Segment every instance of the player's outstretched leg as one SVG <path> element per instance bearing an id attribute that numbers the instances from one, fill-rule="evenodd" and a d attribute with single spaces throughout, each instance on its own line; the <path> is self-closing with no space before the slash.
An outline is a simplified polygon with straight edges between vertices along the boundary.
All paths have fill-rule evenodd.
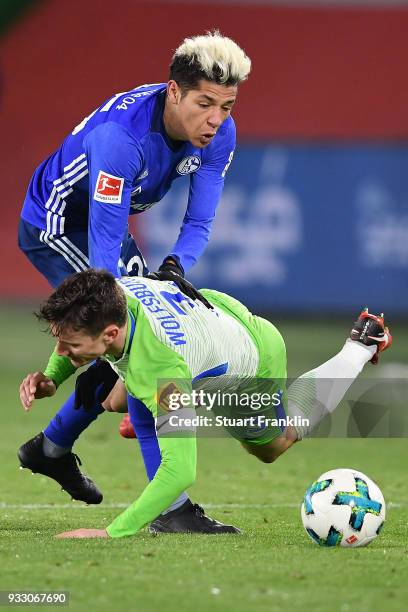
<path id="1" fill-rule="evenodd" d="M 376 346 L 377 349 L 370 361 L 374 364 L 378 363 L 380 353 L 390 347 L 392 343 L 392 337 L 387 326 L 385 328 L 383 312 L 377 316 L 369 313 L 367 306 L 360 314 L 350 333 L 351 340 L 358 342 L 367 346 Z"/>
<path id="2" fill-rule="evenodd" d="M 101 503 L 103 496 L 91 479 L 80 472 L 77 462 L 81 465 L 79 457 L 73 453 L 69 452 L 58 458 L 51 458 L 46 456 L 43 451 L 44 435 L 42 432 L 21 446 L 18 452 L 18 457 L 20 461 L 22 468 L 28 468 L 34 473 L 39 473 L 49 477 L 58 482 L 61 486 L 73 499 L 82 501 L 91 504 L 97 504 Z"/>
<path id="3" fill-rule="evenodd" d="M 384 324 L 384 315 L 372 315 L 366 307 L 360 314 L 351 331 L 350 336 L 339 353 L 331 359 L 313 370 L 304 374 L 291 384 L 288 390 L 288 402 L 287 413 L 289 417 L 300 417 L 308 423 L 303 426 L 288 426 L 282 435 L 265 444 L 251 444 L 243 443 L 244 448 L 263 462 L 270 463 L 274 461 L 297 441 L 310 434 L 326 415 L 333 412 L 338 406 L 348 389 L 368 362 L 378 364 L 380 353 L 390 347 L 392 343 L 392 337 L 388 328 Z"/>
<path id="4" fill-rule="evenodd" d="M 311 371 L 304 374 L 292 383 L 288 390 L 288 415 L 305 418 L 309 424 L 296 426 L 299 440 L 309 435 L 328 413 L 332 413 L 338 406 L 351 385 L 361 372 L 368 362 L 377 363 L 381 352 L 391 346 L 392 338 L 388 329 L 384 324 L 384 314 L 377 316 L 369 313 L 367 307 L 360 314 L 351 331 L 350 336 L 339 353 L 328 361 Z"/>

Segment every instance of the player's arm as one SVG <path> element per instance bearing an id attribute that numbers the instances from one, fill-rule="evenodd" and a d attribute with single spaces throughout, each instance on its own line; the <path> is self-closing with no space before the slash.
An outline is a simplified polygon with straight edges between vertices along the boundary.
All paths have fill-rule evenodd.
<path id="1" fill-rule="evenodd" d="M 76 372 L 77 368 L 73 365 L 68 357 L 61 355 L 57 354 L 56 350 L 54 350 L 49 359 L 46 367 L 44 371 L 44 375 L 53 381 L 57 389 L 65 380 L 66 380 L 73 374 Z"/>
<path id="2" fill-rule="evenodd" d="M 218 204 L 223 190 L 225 175 L 231 162 L 235 146 L 236 135 L 234 122 L 230 116 L 228 120 L 229 125 L 225 135 L 219 143 L 215 142 L 203 151 L 202 164 L 199 170 L 191 175 L 188 206 L 177 241 L 168 257 L 176 261 L 185 272 L 197 261 L 206 247 Z"/>
<path id="3" fill-rule="evenodd" d="M 110 537 L 122 537 L 136 534 L 139 530 L 159 516 L 184 491 L 194 483 L 196 475 L 196 441 L 194 435 L 190 433 L 183 437 L 158 437 L 161 454 L 161 464 L 154 478 L 147 486 L 137 500 L 115 519 L 106 529 Z"/>
<path id="4" fill-rule="evenodd" d="M 73 374 L 77 370 L 66 356 L 60 356 L 54 351 L 50 357 L 47 366 L 43 372 L 39 371 L 33 373 L 29 373 L 23 380 L 20 386 L 19 392 L 22 405 L 25 411 L 30 410 L 34 400 L 52 396 L 56 393 L 58 386 Z"/>
<path id="5" fill-rule="evenodd" d="M 138 499 L 108 526 L 107 531 L 110 537 L 121 537 L 133 535 L 165 510 L 180 494 L 194 483 L 196 472 L 196 446 L 195 433 L 189 428 L 183 429 L 182 425 L 176 428 L 168 421 L 177 411 L 166 411 L 166 405 L 169 394 L 157 391 L 159 380 L 165 381 L 164 387 L 174 393 L 174 389 L 180 389 L 187 394 L 191 389 L 191 372 L 180 355 L 155 341 L 149 346 L 144 344 L 143 335 L 138 339 L 144 354 L 144 360 L 152 365 L 147 369 L 136 369 L 132 374 L 132 381 L 126 383 L 129 391 L 133 397 L 138 397 L 149 409 L 156 418 L 156 426 L 161 454 L 161 464 L 154 478 L 146 487 Z M 129 411 L 131 416 L 133 407 L 130 402 Z"/>
<path id="6" fill-rule="evenodd" d="M 142 154 L 137 141 L 133 137 L 124 127 L 113 122 L 108 122 L 98 126 L 87 135 L 84 140 L 84 147 L 87 153 L 89 174 L 89 212 L 88 235 L 89 258 L 91 267 L 106 269 L 116 277 L 120 277 L 119 262 L 122 242 L 127 232 L 127 227 L 131 198 L 132 182 L 139 173 L 142 163 Z"/>
<path id="7" fill-rule="evenodd" d="M 185 438 L 178 437 L 158 438 L 162 457 L 160 466 L 154 478 L 147 486 L 137 500 L 116 518 L 112 522 L 106 529 L 78 529 L 58 534 L 56 538 L 89 538 L 93 537 L 104 538 L 109 537 L 116 538 L 130 536 L 136 534 L 139 530 L 152 521 L 163 511 L 184 491 L 194 482 L 196 470 L 196 446 L 194 437 L 190 436 Z"/>

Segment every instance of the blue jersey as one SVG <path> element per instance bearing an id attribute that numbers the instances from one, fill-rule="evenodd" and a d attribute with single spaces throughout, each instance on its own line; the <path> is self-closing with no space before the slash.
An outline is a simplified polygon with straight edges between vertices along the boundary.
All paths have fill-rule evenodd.
<path id="1" fill-rule="evenodd" d="M 177 178 L 189 176 L 190 182 L 188 205 L 179 236 L 170 254 L 175 256 L 186 271 L 193 265 L 205 248 L 223 187 L 225 174 L 232 159 L 235 143 L 235 126 L 231 116 L 224 122 L 209 145 L 203 149 L 195 148 L 190 142 L 170 140 L 165 130 L 163 120 L 166 91 L 166 84 L 147 85 L 113 96 L 82 121 L 63 142 L 60 148 L 44 161 L 36 170 L 30 182 L 22 211 L 23 219 L 43 231 L 47 237 L 60 236 L 76 230 L 88 231 L 89 262 L 91 266 L 106 269 L 118 277 L 121 243 L 127 231 L 128 215 L 142 212 L 161 200 Z"/>

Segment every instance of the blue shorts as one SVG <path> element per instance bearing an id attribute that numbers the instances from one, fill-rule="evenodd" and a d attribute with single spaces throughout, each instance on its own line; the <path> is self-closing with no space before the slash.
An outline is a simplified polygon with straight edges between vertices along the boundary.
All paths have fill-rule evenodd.
<path id="1" fill-rule="evenodd" d="M 32 225 L 21 218 L 18 233 L 18 245 L 34 266 L 48 281 L 52 287 L 56 287 L 69 275 L 89 268 L 88 249 L 88 235 L 86 231 L 75 231 L 59 236 L 51 236 L 44 231 Z M 120 264 L 122 274 L 133 276 L 145 276 L 149 272 L 142 254 L 138 248 L 132 235 L 128 233 L 122 244 Z"/>

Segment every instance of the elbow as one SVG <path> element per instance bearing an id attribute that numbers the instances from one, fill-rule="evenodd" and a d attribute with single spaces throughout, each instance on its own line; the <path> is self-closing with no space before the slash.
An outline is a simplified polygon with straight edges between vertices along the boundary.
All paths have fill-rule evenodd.
<path id="1" fill-rule="evenodd" d="M 178 471 L 177 485 L 177 489 L 178 489 L 180 493 L 192 486 L 195 482 L 196 478 L 196 470 L 195 466 L 190 466 L 187 470 L 184 465 L 182 470 Z"/>
<path id="2" fill-rule="evenodd" d="M 187 471 L 185 474 L 180 480 L 179 482 L 180 486 L 180 492 L 182 492 L 190 487 L 195 484 L 196 478 L 196 470 L 190 469 L 187 474 Z"/>

